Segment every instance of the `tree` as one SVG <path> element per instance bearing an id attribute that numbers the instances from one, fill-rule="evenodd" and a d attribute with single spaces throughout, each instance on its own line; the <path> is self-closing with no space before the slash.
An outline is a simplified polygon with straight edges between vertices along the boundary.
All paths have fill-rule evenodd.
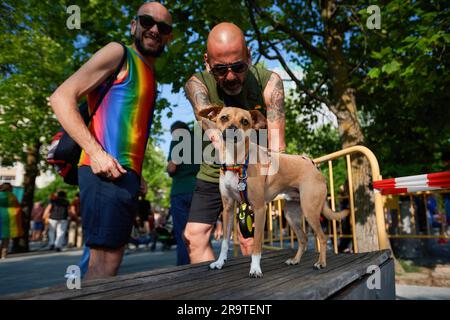
<path id="1" fill-rule="evenodd" d="M 447 52 L 450 41 L 449 27 L 450 7 L 442 1 L 412 2 L 407 5 L 402 1 L 390 1 L 383 9 L 382 30 L 360 35 L 360 43 L 367 42 L 367 68 L 361 69 L 355 83 L 357 89 L 357 99 L 360 103 L 365 125 L 365 133 L 368 145 L 383 162 L 381 167 L 384 177 L 395 177 L 446 170 L 439 161 L 443 151 L 447 148 L 450 141 L 450 109 L 447 104 L 450 99 L 450 79 L 449 74 L 450 56 Z M 363 20 L 367 13 L 361 12 Z"/>
<path id="2" fill-rule="evenodd" d="M 18 1 L 13 5 L 3 2 L 0 7 L 2 19 L 0 23 L 0 40 L 2 52 L 0 59 L 0 72 L 2 76 L 0 83 L 0 113 L 1 117 L 0 136 L 1 157 L 3 165 L 18 161 L 25 164 L 24 193 L 22 204 L 24 215 L 24 238 L 20 245 L 20 250 L 28 250 L 28 236 L 30 212 L 33 205 L 34 187 L 36 177 L 39 173 L 41 158 L 40 150 L 43 143 L 47 142 L 58 126 L 45 98 L 68 76 L 72 65 L 69 60 L 73 51 L 67 39 L 68 33 L 62 28 L 58 28 L 59 23 L 65 23 L 58 10 L 64 10 L 60 3 L 49 6 L 39 1 Z"/>
<path id="3" fill-rule="evenodd" d="M 70 16 L 67 12 L 66 1 L 59 0 L 48 3 L 36 0 L 18 0 L 13 2 L 1 2 L 0 7 L 0 47 L 2 53 L 0 57 L 0 156 L 2 165 L 9 165 L 15 162 L 25 163 L 24 187 L 25 191 L 23 199 L 25 236 L 21 244 L 21 250 L 28 250 L 28 235 L 30 211 L 33 206 L 35 180 L 40 171 L 47 166 L 44 160 L 48 146 L 59 125 L 51 109 L 47 103 L 47 99 L 56 88 L 96 51 L 111 41 L 121 41 L 128 43 L 129 22 L 142 1 L 110 1 L 105 7 L 105 2 L 82 1 L 79 5 L 81 12 L 81 29 L 70 30 L 65 24 Z M 156 107 L 156 112 L 151 133 L 158 135 L 162 129 L 160 121 L 162 109 L 172 107 L 166 100 L 158 99 Z"/>
<path id="4" fill-rule="evenodd" d="M 148 192 L 146 197 L 151 203 L 153 207 L 158 206 L 162 208 L 168 208 L 170 203 L 170 194 L 171 180 L 166 172 L 167 161 L 161 149 L 154 147 L 155 143 L 149 143 L 146 153 L 144 161 L 142 174 L 148 185 Z"/>

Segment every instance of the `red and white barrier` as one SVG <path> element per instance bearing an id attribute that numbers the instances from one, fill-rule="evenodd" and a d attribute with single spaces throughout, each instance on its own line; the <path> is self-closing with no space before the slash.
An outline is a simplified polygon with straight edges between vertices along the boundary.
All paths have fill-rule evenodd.
<path id="1" fill-rule="evenodd" d="M 418 175 L 396 178 L 385 179 L 373 182 L 374 188 L 380 190 L 383 195 L 392 194 L 398 194 L 402 193 L 423 191 L 445 189 L 450 188 L 450 171 L 435 173 Z"/>

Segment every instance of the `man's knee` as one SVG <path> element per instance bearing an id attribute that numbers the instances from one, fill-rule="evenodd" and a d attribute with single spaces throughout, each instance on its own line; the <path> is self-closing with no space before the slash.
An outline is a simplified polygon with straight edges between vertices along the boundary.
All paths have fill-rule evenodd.
<path id="1" fill-rule="evenodd" d="M 195 247 L 207 245 L 209 243 L 209 239 L 212 229 L 212 225 L 205 224 L 199 223 L 187 223 L 184 233 L 184 239 L 187 246 L 191 247 Z"/>

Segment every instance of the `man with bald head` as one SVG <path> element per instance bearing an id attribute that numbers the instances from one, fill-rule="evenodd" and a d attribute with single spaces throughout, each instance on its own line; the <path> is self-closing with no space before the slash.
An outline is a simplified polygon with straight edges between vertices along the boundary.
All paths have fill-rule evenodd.
<path id="1" fill-rule="evenodd" d="M 244 35 L 240 28 L 233 24 L 224 22 L 217 25 L 210 32 L 207 42 L 207 51 L 204 56 L 206 70 L 195 74 L 188 80 L 185 86 L 186 95 L 192 105 L 197 120 L 201 120 L 199 116 L 199 112 L 214 105 L 230 106 L 243 108 L 249 110 L 258 109 L 267 118 L 268 140 L 268 146 L 272 151 L 283 152 L 285 148 L 284 134 L 285 130 L 284 97 L 283 83 L 279 75 L 264 68 L 252 65 L 250 52 L 246 45 Z M 188 246 L 191 263 L 214 260 L 214 256 L 210 243 L 210 238 L 214 224 L 223 208 L 219 187 L 219 164 L 209 164 L 202 162 L 197 178 L 197 182 L 190 210 L 189 218 L 185 231 L 185 238 Z M 241 250 L 244 255 L 251 255 L 253 238 L 244 239 L 240 237 Z"/>
<path id="2" fill-rule="evenodd" d="M 153 2 L 141 5 L 137 12 L 137 16 L 131 22 L 131 33 L 134 40 L 131 45 L 124 46 L 116 42 L 110 43 L 101 49 L 55 91 L 50 98 L 50 103 L 59 121 L 65 130 L 82 148 L 78 172 L 82 221 L 85 244 L 90 248 L 90 259 L 86 279 L 98 278 L 116 275 L 122 259 L 125 246 L 128 242 L 131 232 L 133 219 L 137 209 L 139 193 L 145 193 L 146 185 L 141 176 L 142 165 L 153 116 L 156 96 L 156 83 L 154 75 L 154 65 L 156 60 L 164 51 L 165 46 L 172 38 L 172 17 L 166 8 L 159 3 Z M 77 107 L 77 102 L 86 95 L 92 119 L 87 126 L 83 120 Z M 100 97 L 106 90 L 106 83 L 113 83 L 102 99 Z M 124 62 L 119 71 L 120 61 Z M 98 104 L 98 110 L 93 111 Z"/>

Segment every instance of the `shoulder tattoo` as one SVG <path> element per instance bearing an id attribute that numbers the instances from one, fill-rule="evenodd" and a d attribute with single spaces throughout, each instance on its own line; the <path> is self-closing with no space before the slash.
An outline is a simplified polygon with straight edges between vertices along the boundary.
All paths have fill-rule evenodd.
<path id="1" fill-rule="evenodd" d="M 208 95 L 208 91 L 205 85 L 199 80 L 192 76 L 185 84 L 185 93 L 186 97 L 190 102 L 195 110 L 200 110 L 210 105 L 211 103 Z"/>

